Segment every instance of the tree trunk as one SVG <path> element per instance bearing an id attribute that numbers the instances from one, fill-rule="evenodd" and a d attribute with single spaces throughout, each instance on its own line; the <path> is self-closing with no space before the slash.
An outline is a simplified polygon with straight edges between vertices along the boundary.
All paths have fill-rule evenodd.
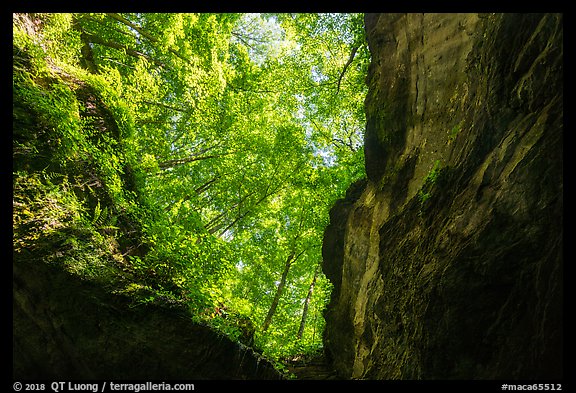
<path id="1" fill-rule="evenodd" d="M 297 334 L 297 340 L 300 340 L 302 338 L 307 318 L 308 310 L 311 299 L 318 274 L 319 270 L 319 264 L 315 270 L 314 276 L 309 288 L 307 296 L 304 302 L 303 310 L 299 330 Z"/>
<path id="2" fill-rule="evenodd" d="M 80 33 L 80 38 L 83 45 L 81 49 L 81 54 L 80 63 L 83 68 L 87 69 L 90 73 L 95 74 L 99 74 L 98 68 L 95 63 L 94 58 L 93 52 L 88 40 L 86 34 L 82 28 L 77 18 L 74 17 L 73 28 Z"/>
<path id="3" fill-rule="evenodd" d="M 286 261 L 283 273 L 275 295 L 267 315 L 264 322 L 262 326 L 262 331 L 264 332 L 267 330 L 276 311 L 280 298 L 281 297 L 285 286 L 288 273 L 292 264 L 304 251 L 301 252 L 296 256 L 293 250 Z"/>

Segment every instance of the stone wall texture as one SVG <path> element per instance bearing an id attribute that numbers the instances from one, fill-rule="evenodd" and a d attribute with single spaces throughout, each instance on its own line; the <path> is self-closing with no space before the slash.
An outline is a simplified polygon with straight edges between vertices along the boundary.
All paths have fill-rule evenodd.
<path id="1" fill-rule="evenodd" d="M 357 182 L 333 208 L 323 247 L 323 270 L 335 286 L 326 314 L 325 349 L 340 377 L 364 379 L 533 379 L 562 377 L 563 313 L 563 19 L 561 14 L 366 14 L 365 25 L 372 59 L 367 80 L 365 150 L 367 179 Z"/>

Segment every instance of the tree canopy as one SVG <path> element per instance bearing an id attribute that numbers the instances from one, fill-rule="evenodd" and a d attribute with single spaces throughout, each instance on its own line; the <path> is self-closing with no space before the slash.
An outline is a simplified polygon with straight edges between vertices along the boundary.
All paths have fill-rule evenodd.
<path id="1" fill-rule="evenodd" d="M 82 13 L 38 15 L 43 25 L 42 47 L 51 63 L 68 74 L 98 83 L 104 94 L 117 100 L 123 155 L 116 164 L 109 157 L 105 164 L 121 166 L 121 160 L 126 160 L 134 170 L 140 197 L 139 213 L 146 253 L 126 257 L 133 268 L 153 278 L 151 288 L 187 303 L 195 316 L 238 339 L 244 339 L 274 358 L 320 348 L 324 321 L 322 312 L 330 293 L 330 284 L 320 270 L 322 236 L 329 219 L 328 210 L 352 182 L 364 176 L 363 146 L 365 77 L 369 57 L 361 14 L 255 14 Z M 75 154 L 76 144 L 63 154 Z"/>

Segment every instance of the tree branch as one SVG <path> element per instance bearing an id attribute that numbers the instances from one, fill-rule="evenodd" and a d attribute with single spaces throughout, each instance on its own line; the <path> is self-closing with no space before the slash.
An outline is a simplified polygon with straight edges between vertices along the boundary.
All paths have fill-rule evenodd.
<path id="1" fill-rule="evenodd" d="M 354 46 L 351 51 L 350 56 L 347 62 L 344 66 L 338 80 L 337 86 L 337 90 L 336 94 L 338 94 L 340 89 L 341 82 L 345 73 L 347 69 L 353 61 L 358 49 L 359 49 L 359 46 Z"/>
<path id="2" fill-rule="evenodd" d="M 218 158 L 231 154 L 232 153 L 222 153 L 224 154 L 219 154 L 203 156 L 193 155 L 185 158 L 168 160 L 163 162 L 158 163 L 159 169 L 166 169 L 196 161 L 207 160 L 207 159 Z"/>
<path id="3" fill-rule="evenodd" d="M 115 49 L 123 51 L 127 54 L 134 57 L 141 57 L 147 60 L 152 62 L 158 66 L 164 68 L 165 64 L 143 53 L 131 48 L 113 41 L 109 41 L 102 38 L 96 35 L 88 33 L 84 30 L 84 36 L 87 41 L 91 43 L 106 46 Z"/>
<path id="4" fill-rule="evenodd" d="M 106 15 L 121 23 L 122 23 L 131 28 L 137 32 L 143 37 L 147 39 L 151 42 L 155 44 L 159 44 L 160 40 L 144 29 L 140 26 L 128 20 L 119 14 L 117 13 L 107 13 Z M 172 48 L 167 48 L 169 52 L 185 62 L 185 63 L 190 64 L 190 59 L 185 58 L 174 49 Z"/>

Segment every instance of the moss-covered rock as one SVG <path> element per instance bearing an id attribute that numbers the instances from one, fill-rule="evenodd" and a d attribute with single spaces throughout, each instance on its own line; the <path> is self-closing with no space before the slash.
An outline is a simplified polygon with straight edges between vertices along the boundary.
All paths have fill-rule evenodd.
<path id="1" fill-rule="evenodd" d="M 143 219 L 149 211 L 138 185 L 142 176 L 125 146 L 131 133 L 131 120 L 120 99 L 102 76 L 92 75 L 71 66 L 64 70 L 47 55 L 37 30 L 41 22 L 28 15 L 15 14 L 13 115 L 13 377 L 18 380 L 125 379 L 155 380 L 182 379 L 280 379 L 281 375 L 271 364 L 249 348 L 194 320 L 178 286 L 140 262 L 147 251 L 143 234 Z M 247 344 L 251 338 L 248 322 L 242 320 Z"/>

